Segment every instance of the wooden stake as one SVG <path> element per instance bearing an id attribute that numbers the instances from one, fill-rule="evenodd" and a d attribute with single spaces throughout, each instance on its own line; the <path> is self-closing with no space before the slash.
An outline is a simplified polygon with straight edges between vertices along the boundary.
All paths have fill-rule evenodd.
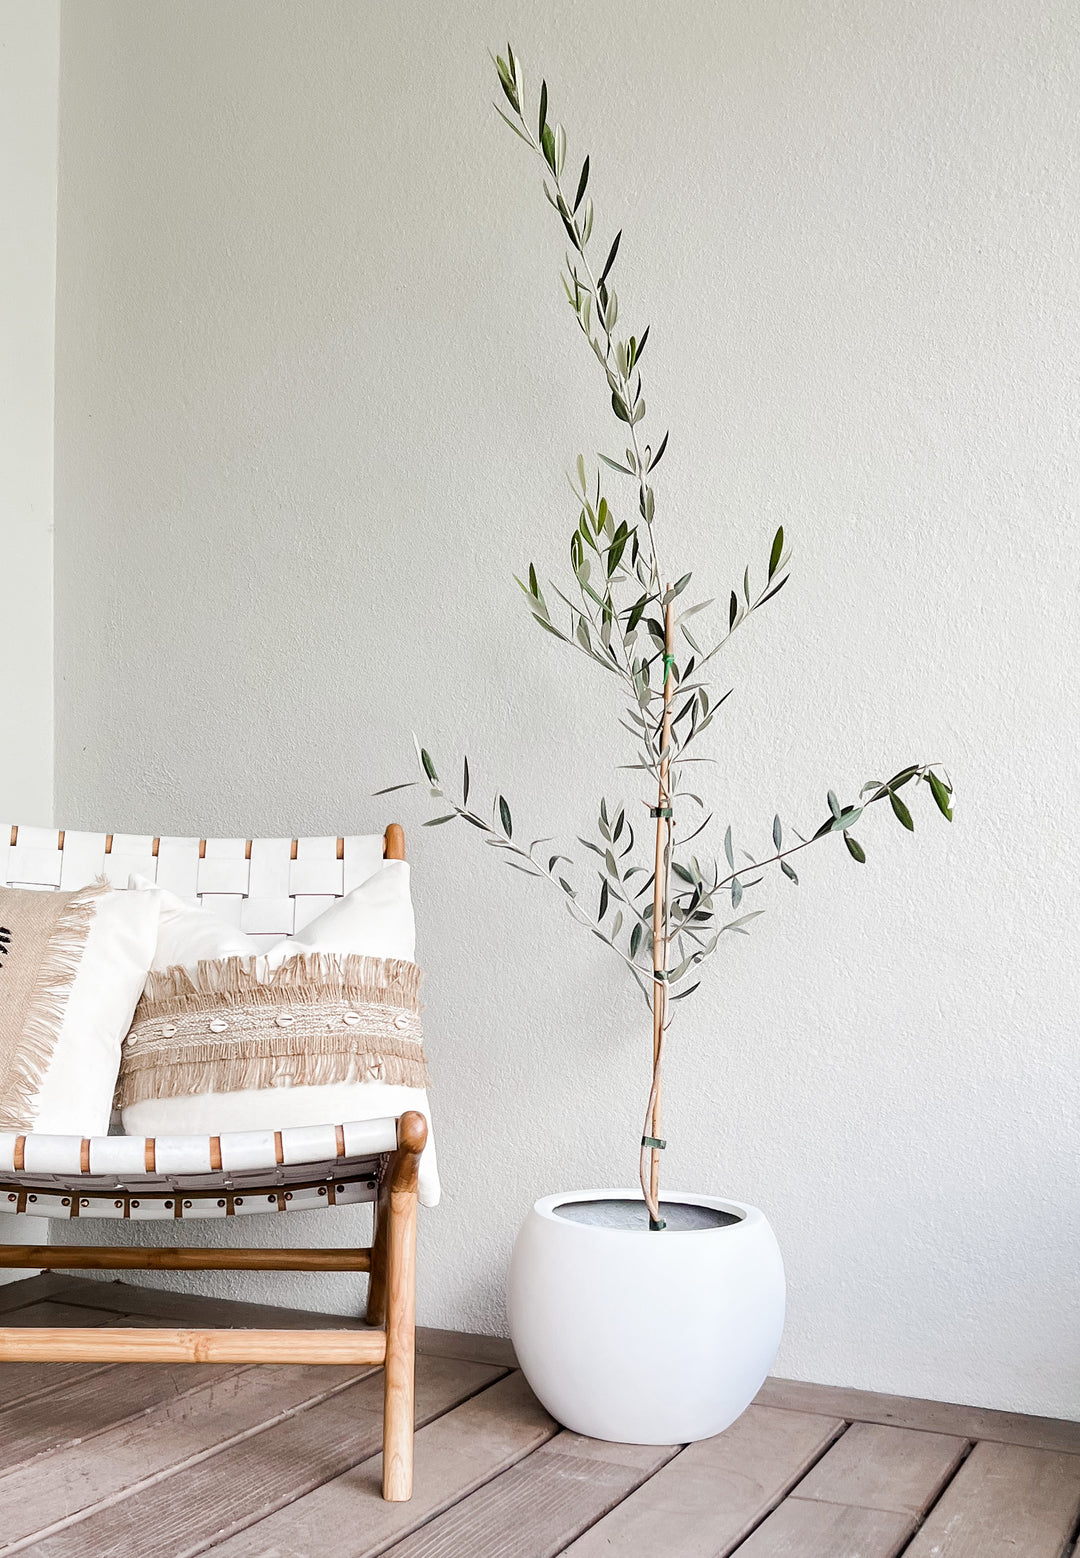
<path id="1" fill-rule="evenodd" d="M 666 973 L 667 952 L 666 915 L 668 891 L 668 855 L 671 833 L 668 749 L 671 737 L 671 708 L 675 683 L 673 665 L 674 601 L 669 599 L 665 611 L 664 710 L 661 729 L 661 756 L 657 806 L 654 866 L 653 923 L 653 975 Z M 647 1119 L 647 1133 L 654 1141 L 660 1138 L 662 1096 L 662 1052 L 667 1000 L 666 980 L 653 977 L 653 1075 Z M 651 1222 L 659 1224 L 659 1148 L 648 1148 L 648 1185 L 642 1182 Z M 641 1161 L 644 1169 L 645 1152 Z"/>

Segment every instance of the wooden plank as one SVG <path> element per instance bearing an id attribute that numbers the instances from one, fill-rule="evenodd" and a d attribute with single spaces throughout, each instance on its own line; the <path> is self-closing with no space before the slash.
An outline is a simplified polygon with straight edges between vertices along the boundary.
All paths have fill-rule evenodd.
<path id="1" fill-rule="evenodd" d="M 555 1424 L 540 1407 L 520 1372 L 515 1372 L 421 1430 L 415 1440 L 415 1478 L 413 1498 L 408 1504 L 385 1502 L 381 1495 L 381 1457 L 376 1455 L 212 1550 L 215 1558 L 307 1558 L 327 1550 L 327 1532 L 333 1532 L 333 1558 L 372 1558 L 393 1541 L 402 1538 L 547 1441 L 558 1431 Z"/>
<path id="2" fill-rule="evenodd" d="M 60 1382 L 49 1392 L 0 1409 L 0 1489 L 11 1468 L 71 1442 L 83 1440 L 105 1429 L 236 1370 L 210 1366 L 164 1369 L 154 1365 L 135 1365 L 114 1369 L 108 1381 L 102 1380 L 103 1369 L 69 1382 Z M 4 1519 L 0 1515 L 0 1533 L 6 1530 Z M 5 1501 L 0 1491 L 0 1510 Z"/>
<path id="3" fill-rule="evenodd" d="M 55 1363 L 1 1362 L 0 1367 L 0 1410 L 4 1411 L 17 1405 L 105 1371 L 106 1365 L 87 1363 L 65 1364 Z M 115 1323 L 121 1316 L 106 1315 L 94 1309 L 68 1305 L 46 1299 L 38 1303 L 29 1304 L 4 1315 L 7 1326 L 28 1327 L 61 1324 L 69 1326 L 98 1326 Z M 0 1464 L 3 1464 L 3 1450 L 0 1450 Z"/>
<path id="4" fill-rule="evenodd" d="M 106 1316 L 92 1307 L 68 1303 L 55 1299 L 45 1299 L 38 1302 L 21 1307 L 4 1316 L 4 1328 L 32 1330 L 40 1327 L 79 1326 L 90 1328 L 101 1328 L 109 1318 L 115 1320 L 117 1316 Z"/>
<path id="5" fill-rule="evenodd" d="M 514 1369 L 518 1367 L 516 1355 L 511 1340 L 507 1338 L 418 1326 L 416 1330 L 416 1351 L 438 1356 L 462 1358 L 470 1361 L 490 1363 L 499 1366 Z"/>
<path id="6" fill-rule="evenodd" d="M 0 1364 L 0 1415 L 28 1402 L 75 1384 L 81 1380 L 98 1377 L 107 1371 L 108 1365 L 76 1364 L 25 1364 Z M 2 1464 L 5 1446 L 0 1442 L 0 1464 Z"/>
<path id="7" fill-rule="evenodd" d="M 145 1312 L 164 1320 L 191 1321 L 207 1325 L 250 1325 L 277 1328 L 361 1328 L 367 1323 L 356 1315 L 327 1314 L 178 1293 L 136 1284 L 79 1278 L 55 1278 L 69 1302 L 131 1314 Z M 417 1351 L 510 1368 L 518 1366 L 511 1341 L 504 1338 L 420 1326 L 416 1327 Z"/>
<path id="8" fill-rule="evenodd" d="M 788 1499 L 777 1508 L 738 1550 L 738 1558 L 898 1558 L 916 1525 L 914 1517 L 900 1513 Z"/>
<path id="9" fill-rule="evenodd" d="M 109 1373 L 111 1369 L 118 1366 L 105 1363 L 17 1362 L 0 1362 L 0 1415 L 28 1402 L 63 1390 L 80 1381 Z M 152 1327 L 153 1322 L 142 1317 L 136 1317 L 133 1323 L 138 1326 Z M 119 1316 L 108 1321 L 109 1327 L 125 1318 Z M 3 1452 L 0 1448 L 0 1466 L 4 1460 Z"/>
<path id="10" fill-rule="evenodd" d="M 381 1364 L 386 1354 L 386 1336 L 380 1331 L 280 1330 L 219 1329 L 207 1331 L 152 1327 L 142 1328 L 111 1326 L 81 1330 L 65 1327 L 0 1328 L 0 1361 L 60 1361 L 101 1360 L 117 1363 L 225 1363 L 278 1362 L 340 1364 Z"/>
<path id="11" fill-rule="evenodd" d="M 133 1366 L 116 1370 L 108 1392 L 99 1392 L 97 1405 L 66 1392 L 63 1398 L 64 1426 L 73 1431 L 71 1444 L 0 1476 L 0 1551 L 123 1495 L 125 1490 L 205 1457 L 232 1441 L 328 1397 L 357 1379 L 356 1370 L 282 1365 L 244 1369 Z"/>
<path id="12" fill-rule="evenodd" d="M 845 1428 L 841 1419 L 753 1406 L 722 1435 L 690 1445 L 576 1541 L 569 1551 L 576 1558 L 595 1558 L 634 1553 L 689 1558 L 719 1558 L 733 1551 Z"/>
<path id="13" fill-rule="evenodd" d="M 1032 1416 L 983 1408 L 782 1379 L 767 1379 L 756 1399 L 758 1404 L 845 1417 L 849 1421 L 864 1421 L 959 1436 L 972 1441 L 987 1440 L 1080 1454 L 1080 1422 Z"/>
<path id="14" fill-rule="evenodd" d="M 919 1516 L 926 1511 L 955 1472 L 970 1444 L 964 1438 L 855 1422 L 799 1484 L 794 1497 Z"/>
<path id="15" fill-rule="evenodd" d="M 1080 1515 L 1080 1457 L 1025 1447 L 986 1442 L 978 1444 L 929 1516 L 904 1558 L 1018 1558 L 1060 1558 Z"/>
<path id="16" fill-rule="evenodd" d="M 177 1558 L 228 1538 L 380 1450 L 382 1431 L 382 1374 L 377 1372 L 308 1409 L 301 1410 L 204 1458 L 129 1489 L 126 1494 L 32 1544 L 35 1558 Z M 417 1366 L 417 1410 L 421 1422 L 435 1418 L 495 1380 L 499 1370 L 458 1360 L 425 1358 Z"/>
<path id="17" fill-rule="evenodd" d="M 562 1431 L 535 1452 L 479 1488 L 385 1552 L 388 1558 L 515 1558 L 551 1558 L 624 1499 L 677 1453 L 677 1446 L 642 1446 L 607 1443 Z"/>
<path id="18" fill-rule="evenodd" d="M 44 1279 L 56 1282 L 68 1301 L 92 1307 L 111 1309 L 130 1314 L 145 1312 L 167 1320 L 200 1322 L 205 1325 L 251 1325 L 278 1328 L 361 1328 L 367 1323 L 356 1315 L 326 1314 L 173 1292 L 141 1285 L 80 1278 L 65 1279 L 54 1276 Z M 510 1368 L 518 1366 L 511 1341 L 504 1338 L 420 1326 L 416 1327 L 417 1351 Z"/>
<path id="19" fill-rule="evenodd" d="M 209 1328 L 214 1326 L 265 1327 L 276 1329 L 366 1329 L 365 1321 L 355 1316 L 329 1314 L 187 1294 L 135 1284 L 73 1277 L 64 1284 L 61 1296 L 80 1305 L 130 1314 L 148 1314 L 160 1319 Z"/>
<path id="20" fill-rule="evenodd" d="M 44 1273 L 39 1276 L 16 1279 L 0 1288 L 0 1313 L 5 1313 L 23 1306 L 51 1297 L 64 1286 L 64 1279 L 53 1273 Z"/>

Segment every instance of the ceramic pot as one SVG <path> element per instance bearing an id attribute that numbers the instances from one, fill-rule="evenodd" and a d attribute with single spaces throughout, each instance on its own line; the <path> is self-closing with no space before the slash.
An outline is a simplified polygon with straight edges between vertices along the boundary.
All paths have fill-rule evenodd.
<path id="1" fill-rule="evenodd" d="M 685 1443 L 713 1436 L 729 1426 L 749 1405 L 770 1369 L 782 1334 L 785 1306 L 784 1272 L 778 1245 L 764 1213 L 752 1206 L 697 1194 L 674 1194 L 660 1207 L 668 1225 L 662 1232 L 650 1231 L 640 1190 L 597 1190 L 549 1196 L 536 1201 L 516 1240 L 510 1268 L 508 1305 L 511 1334 L 523 1372 L 545 1409 L 566 1428 L 599 1439 L 646 1444 Z"/>

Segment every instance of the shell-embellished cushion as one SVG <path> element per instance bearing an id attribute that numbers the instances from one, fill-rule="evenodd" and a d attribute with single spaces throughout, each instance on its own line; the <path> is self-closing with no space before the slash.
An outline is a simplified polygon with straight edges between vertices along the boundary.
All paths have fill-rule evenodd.
<path id="1" fill-rule="evenodd" d="M 180 966 L 150 974 L 124 1045 L 117 1100 L 122 1110 L 144 1100 L 258 1089 L 376 1081 L 417 1088 L 428 1085 L 419 1002 L 420 970 L 414 962 L 358 955 L 299 954 L 271 970 L 260 957 L 200 961 L 192 971 Z"/>
<path id="2" fill-rule="evenodd" d="M 438 1202 L 439 1186 L 427 1095 L 428 1071 L 424 1054 L 408 865 L 395 861 L 341 899 L 294 937 L 263 953 L 241 953 L 235 927 L 146 884 L 145 891 L 163 897 L 158 952 L 124 1047 L 117 1097 L 126 1133 L 150 1137 L 320 1125 L 337 1120 L 367 1120 L 419 1109 L 429 1121 L 429 1142 L 420 1162 L 420 1200 L 428 1206 Z"/>

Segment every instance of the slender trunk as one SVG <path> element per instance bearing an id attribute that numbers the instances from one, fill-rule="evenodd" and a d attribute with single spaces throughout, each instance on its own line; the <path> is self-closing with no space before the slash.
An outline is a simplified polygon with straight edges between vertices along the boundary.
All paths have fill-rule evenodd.
<path id="1" fill-rule="evenodd" d="M 645 1134 L 649 1141 L 642 1144 L 641 1177 L 652 1229 L 664 1226 L 659 1214 L 660 1148 L 654 1144 L 659 1140 L 662 1102 L 662 1054 L 668 994 L 665 978 L 667 958 L 667 903 L 668 859 L 671 837 L 671 811 L 668 750 L 671 737 L 671 705 L 674 692 L 673 651 L 674 623 L 674 602 L 669 600 L 665 611 L 664 708 L 661 732 L 661 757 L 656 816 L 656 834 L 654 866 L 653 921 L 653 1071 Z"/>

